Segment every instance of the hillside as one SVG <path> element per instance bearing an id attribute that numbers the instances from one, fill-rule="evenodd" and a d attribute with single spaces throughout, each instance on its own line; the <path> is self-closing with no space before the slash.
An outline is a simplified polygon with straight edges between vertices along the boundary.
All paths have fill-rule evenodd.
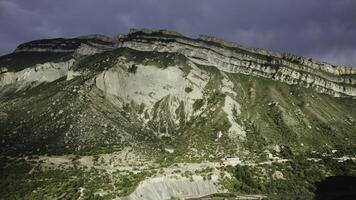
<path id="1" fill-rule="evenodd" d="M 258 49 L 249 49 L 235 43 L 228 42 L 209 36 L 202 36 L 196 39 L 186 37 L 178 33 L 162 30 L 133 29 L 128 34 L 111 37 L 92 35 L 68 39 L 60 38 L 34 41 L 22 44 L 12 53 L 0 57 L 0 131 L 2 172 L 1 177 L 1 194 L 5 199 L 22 198 L 98 198 L 149 199 L 194 198 L 213 194 L 225 196 L 258 194 L 257 199 L 263 196 L 284 194 L 292 198 L 299 193 L 299 198 L 312 198 L 315 183 L 328 176 L 339 175 L 355 175 L 356 119 L 356 68 L 332 65 L 293 55 L 274 53 Z"/>

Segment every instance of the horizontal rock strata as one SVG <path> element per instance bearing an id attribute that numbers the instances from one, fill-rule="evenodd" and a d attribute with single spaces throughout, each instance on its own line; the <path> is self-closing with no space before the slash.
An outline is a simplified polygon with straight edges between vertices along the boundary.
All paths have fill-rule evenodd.
<path id="1" fill-rule="evenodd" d="M 106 36 L 98 35 L 91 35 L 68 39 L 60 38 L 33 41 L 19 45 L 15 52 L 68 52 L 73 53 L 74 58 L 90 55 L 122 47 L 130 48 L 135 50 L 177 53 L 182 54 L 196 64 L 201 65 L 213 66 L 225 72 L 234 73 L 238 73 L 266 78 L 283 82 L 288 84 L 299 85 L 307 88 L 312 87 L 318 92 L 327 94 L 336 97 L 356 97 L 356 68 L 333 65 L 289 54 L 283 54 L 275 53 L 260 49 L 252 49 L 246 48 L 236 43 L 229 42 L 210 36 L 203 35 L 196 39 L 189 38 L 175 32 L 165 30 L 133 29 L 126 35 L 118 35 L 111 38 Z"/>

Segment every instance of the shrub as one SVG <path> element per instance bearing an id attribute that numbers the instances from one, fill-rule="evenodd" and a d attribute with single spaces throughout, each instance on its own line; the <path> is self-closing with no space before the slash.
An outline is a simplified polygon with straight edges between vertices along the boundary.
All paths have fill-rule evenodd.
<path id="1" fill-rule="evenodd" d="M 129 67 L 128 72 L 132 73 L 136 73 L 137 71 L 137 66 L 134 64 L 133 63 L 131 67 Z"/>

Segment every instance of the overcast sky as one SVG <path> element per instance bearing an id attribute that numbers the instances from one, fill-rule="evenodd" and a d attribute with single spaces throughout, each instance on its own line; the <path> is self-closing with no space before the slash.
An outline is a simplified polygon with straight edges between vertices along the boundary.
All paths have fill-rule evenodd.
<path id="1" fill-rule="evenodd" d="M 263 48 L 279 52 L 287 52 L 314 58 L 336 64 L 356 66 L 356 0 L 0 0 L 0 56 L 13 51 L 19 43 L 37 39 L 59 37 L 71 37 L 94 33 L 109 35 L 114 35 L 118 33 L 127 33 L 129 28 L 160 28 L 174 30 L 194 38 L 200 34 L 213 35 L 226 40 L 234 41 L 248 47 Z"/>

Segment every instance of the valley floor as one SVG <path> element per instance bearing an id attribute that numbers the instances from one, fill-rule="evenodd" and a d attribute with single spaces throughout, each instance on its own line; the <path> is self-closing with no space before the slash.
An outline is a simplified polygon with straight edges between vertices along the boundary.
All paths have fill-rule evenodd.
<path id="1" fill-rule="evenodd" d="M 12 174 L 6 174 L 13 177 L 10 181 L 6 179 L 2 185 L 6 187 L 10 196 L 12 185 L 24 181 L 30 184 L 32 182 L 35 186 L 23 192 L 31 199 L 44 198 L 74 197 L 71 195 L 77 195 L 78 199 L 84 199 L 95 197 L 102 199 L 121 199 L 125 200 L 150 199 L 222 199 L 230 197 L 234 199 L 264 199 L 267 195 L 257 194 L 264 190 L 252 190 L 248 194 L 245 185 L 249 185 L 251 180 L 234 180 L 238 170 L 245 170 L 244 166 L 257 171 L 261 169 L 264 174 L 273 169 L 272 178 L 277 181 L 284 182 L 288 177 L 288 165 L 293 166 L 293 160 L 274 157 L 267 161 L 261 162 L 253 162 L 243 161 L 238 158 L 227 158 L 217 162 L 185 163 L 177 163 L 167 166 L 137 158 L 129 150 L 107 154 L 102 154 L 90 156 L 67 155 L 59 156 L 33 156 L 21 158 L 15 158 L 7 157 L 2 159 L 8 160 L 9 165 L 3 167 L 4 169 L 21 164 L 28 167 L 26 175 L 19 173 L 19 178 Z M 344 156 L 340 158 L 331 158 L 338 163 L 351 162 L 351 168 L 355 166 L 356 157 L 348 157 Z M 236 185 L 241 184 L 241 193 L 229 193 Z M 312 163 L 320 163 L 323 159 L 317 158 L 307 158 Z M 249 188 L 255 187 L 260 188 L 261 186 L 251 184 Z M 243 171 L 245 175 L 251 171 Z M 252 173 L 251 178 L 256 175 Z M 311 198 L 310 194 L 306 197 Z"/>

